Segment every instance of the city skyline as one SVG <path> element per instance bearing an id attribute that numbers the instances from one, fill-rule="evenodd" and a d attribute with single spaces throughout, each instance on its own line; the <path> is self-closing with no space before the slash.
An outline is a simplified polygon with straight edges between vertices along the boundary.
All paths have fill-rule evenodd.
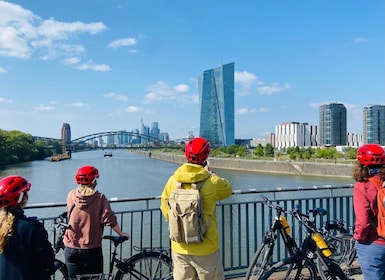
<path id="1" fill-rule="evenodd" d="M 71 123 L 72 139 L 101 131 L 130 130 L 140 127 L 141 119 L 146 123 L 158 122 L 160 130 L 169 133 L 171 140 L 185 137 L 192 131 L 196 137 L 199 133 L 199 100 L 197 76 L 207 69 L 212 69 L 234 61 L 235 111 L 234 127 L 236 139 L 265 138 L 274 131 L 275 125 L 285 122 L 304 122 L 319 126 L 319 106 L 335 102 L 343 103 L 347 110 L 347 132 L 363 134 L 363 107 L 374 104 L 385 105 L 384 28 L 383 22 L 385 2 L 376 0 L 369 5 L 363 0 L 353 1 L 313 1 L 309 2 L 287 1 L 263 2 L 248 0 L 240 4 L 226 0 L 220 4 L 198 0 L 191 3 L 172 0 L 166 2 L 143 0 L 96 1 L 92 0 L 57 2 L 54 7 L 48 0 L 32 1 L 22 0 L 0 1 L 0 31 L 5 35 L 0 37 L 0 129 L 21 131 L 36 136 L 59 138 L 62 123 Z"/>

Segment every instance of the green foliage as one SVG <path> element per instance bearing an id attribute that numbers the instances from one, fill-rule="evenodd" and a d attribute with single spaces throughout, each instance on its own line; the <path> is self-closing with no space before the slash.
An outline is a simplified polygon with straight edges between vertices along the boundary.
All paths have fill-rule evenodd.
<path id="1" fill-rule="evenodd" d="M 21 132 L 15 130 L 9 131 L 1 130 L 0 128 L 0 165 L 3 165 L 21 162 L 36 160 L 51 156 L 58 148 L 59 153 L 61 151 L 60 144 L 58 141 L 54 142 L 35 140 L 32 135 Z"/>

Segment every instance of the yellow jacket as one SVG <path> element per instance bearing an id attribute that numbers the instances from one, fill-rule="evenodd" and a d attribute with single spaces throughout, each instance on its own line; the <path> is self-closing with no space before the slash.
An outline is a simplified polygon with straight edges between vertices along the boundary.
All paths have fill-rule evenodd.
<path id="1" fill-rule="evenodd" d="M 206 235 L 204 239 L 201 243 L 195 244 L 178 243 L 171 240 L 171 248 L 175 253 L 199 256 L 209 255 L 217 251 L 219 247 L 218 242 L 217 222 L 215 212 L 216 204 L 217 200 L 221 200 L 230 197 L 232 192 L 232 188 L 229 181 L 214 174 L 210 176 L 203 166 L 189 163 L 185 163 L 176 170 L 172 176 L 168 179 L 161 196 L 161 206 L 160 208 L 167 221 L 168 219 L 168 210 L 169 212 L 168 199 L 170 194 L 176 187 L 176 182 L 185 183 L 194 183 L 207 179 L 200 190 L 203 203 L 203 207 L 206 220 L 208 222 L 211 215 L 213 215 Z"/>

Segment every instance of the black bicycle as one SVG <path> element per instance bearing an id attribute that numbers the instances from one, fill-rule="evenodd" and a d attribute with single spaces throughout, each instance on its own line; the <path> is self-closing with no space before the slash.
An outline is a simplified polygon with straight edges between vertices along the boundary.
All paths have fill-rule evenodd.
<path id="1" fill-rule="evenodd" d="M 120 280 L 127 279 L 168 280 L 173 279 L 172 272 L 173 270 L 172 261 L 169 255 L 169 248 L 155 248 L 133 247 L 138 253 L 127 259 L 122 259 L 118 258 L 117 248 L 129 238 L 122 236 L 116 236 L 108 235 L 103 237 L 103 239 L 108 240 L 113 244 L 110 260 L 109 269 L 108 273 L 96 274 L 79 275 L 77 279 L 99 279 L 104 280 L 111 279 Z M 55 249 L 57 252 L 64 248 L 64 245 L 62 241 L 62 236 L 68 226 L 65 213 L 63 213 L 55 220 L 56 233 L 57 238 L 55 244 Z M 68 273 L 65 265 L 62 261 L 58 260 L 57 272 L 53 279 L 68 279 Z M 114 268 L 117 268 L 116 273 L 114 273 Z"/>
<path id="2" fill-rule="evenodd" d="M 291 231 L 290 227 L 288 223 L 284 214 L 289 214 L 290 212 L 282 208 L 281 206 L 273 204 L 268 198 L 263 196 L 263 203 L 277 212 L 272 225 L 265 233 L 262 243 L 257 250 L 248 268 L 246 275 L 246 280 L 256 280 L 260 278 L 271 265 L 273 265 L 272 260 L 274 249 L 278 236 L 280 236 L 283 241 L 285 246 L 288 251 L 289 255 L 294 255 L 299 249 L 297 245 L 295 240 L 290 236 Z"/>
<path id="3" fill-rule="evenodd" d="M 300 209 L 297 208 L 290 212 L 304 227 L 307 233 L 307 234 L 302 243 L 300 251 L 299 249 L 292 255 L 271 266 L 260 278 L 261 280 L 272 279 L 278 277 L 278 279 L 308 279 L 337 280 L 347 280 L 349 279 L 336 261 L 331 256 L 333 252 L 328 246 L 321 232 L 317 228 L 315 222 L 315 216 L 320 215 L 326 215 L 326 210 L 321 208 L 311 210 L 313 216 L 312 220 L 308 215 L 301 213 Z"/>

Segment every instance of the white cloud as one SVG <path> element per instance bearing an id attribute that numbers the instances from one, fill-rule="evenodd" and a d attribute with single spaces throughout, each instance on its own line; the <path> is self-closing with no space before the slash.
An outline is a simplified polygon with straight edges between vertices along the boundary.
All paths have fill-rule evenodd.
<path id="1" fill-rule="evenodd" d="M 196 99 L 197 99 L 195 95 L 188 94 L 189 86 L 184 84 L 179 84 L 173 87 L 170 86 L 166 83 L 162 81 L 158 81 L 157 83 L 148 87 L 144 102 L 147 103 L 158 101 L 175 100 L 181 105 L 193 103 L 197 103 Z"/>
<path id="2" fill-rule="evenodd" d="M 81 108 L 88 107 L 88 104 L 87 103 L 79 102 L 75 102 L 68 104 L 72 107 Z"/>
<path id="3" fill-rule="evenodd" d="M 264 113 L 271 111 L 267 108 L 263 107 L 262 107 L 259 109 L 259 112 Z"/>
<path id="4" fill-rule="evenodd" d="M 55 109 L 55 106 L 52 106 L 41 104 L 40 105 L 34 108 L 34 110 L 39 111 L 51 111 Z"/>
<path id="5" fill-rule="evenodd" d="M 237 94 L 240 96 L 244 96 L 248 95 L 252 93 L 253 89 L 256 85 L 262 84 L 262 83 L 257 76 L 249 72 L 245 71 L 235 71 L 234 76 L 234 80 L 235 84 L 239 85 L 239 87 L 237 90 Z"/>
<path id="6" fill-rule="evenodd" d="M 257 89 L 257 91 L 261 94 L 272 95 L 281 92 L 290 88 L 290 85 L 287 83 L 286 83 L 282 86 L 281 87 L 278 83 L 274 83 L 271 85 L 267 85 L 259 86 Z"/>
<path id="7" fill-rule="evenodd" d="M 246 108 L 239 108 L 241 109 L 237 109 L 235 113 L 237 115 L 244 115 L 252 113 L 255 113 L 256 111 L 256 109 L 254 108 L 250 109 Z"/>
<path id="8" fill-rule="evenodd" d="M 1 67 L 0 68 L 0 74 L 6 73 L 7 71 L 5 68 Z"/>
<path id="9" fill-rule="evenodd" d="M 109 98 L 116 100 L 123 101 L 127 101 L 128 99 L 128 97 L 124 95 L 119 94 L 112 92 L 105 94 L 104 97 Z"/>
<path id="10" fill-rule="evenodd" d="M 0 98 L 0 103 L 13 103 L 13 100 L 12 99 L 8 99 L 1 97 Z"/>
<path id="11" fill-rule="evenodd" d="M 96 71 L 103 72 L 111 71 L 111 67 L 105 64 L 95 64 L 91 61 L 90 61 L 86 63 L 81 63 L 81 60 L 77 57 L 71 57 L 64 60 L 63 59 L 63 64 L 68 65 L 75 69 L 80 70 L 92 70 Z"/>
<path id="12" fill-rule="evenodd" d="M 189 88 L 189 86 L 185 84 L 179 84 L 173 87 L 176 92 L 188 92 Z"/>
<path id="13" fill-rule="evenodd" d="M 369 41 L 369 40 L 370 39 L 361 37 L 358 37 L 354 38 L 354 43 L 359 44 L 359 43 L 363 43 Z"/>
<path id="14" fill-rule="evenodd" d="M 125 111 L 129 113 L 134 113 L 143 111 L 143 109 L 139 107 L 135 106 L 128 106 Z"/>
<path id="15" fill-rule="evenodd" d="M 137 40 L 134 38 L 125 38 L 121 39 L 115 40 L 108 44 L 108 47 L 111 48 L 116 49 L 121 47 L 132 46 L 133 46 L 137 44 Z"/>
<path id="16" fill-rule="evenodd" d="M 54 19 L 50 19 L 44 20 L 30 11 L 18 5 L 0 0 L 0 56 L 12 57 L 24 59 L 28 59 L 34 55 L 43 59 L 53 59 L 59 56 L 67 56 L 75 53 L 77 54 L 85 51 L 84 46 L 71 43 L 71 41 L 77 34 L 87 34 L 94 35 L 106 30 L 106 26 L 100 22 L 83 23 L 78 21 L 72 22 L 61 22 Z"/>

